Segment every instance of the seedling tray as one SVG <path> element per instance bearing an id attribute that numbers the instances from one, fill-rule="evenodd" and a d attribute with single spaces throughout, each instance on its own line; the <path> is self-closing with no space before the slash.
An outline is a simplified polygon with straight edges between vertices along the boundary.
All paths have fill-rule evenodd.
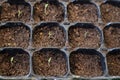
<path id="1" fill-rule="evenodd" d="M 0 0 L 0 80 L 4 79 L 31 80 L 42 80 L 46 79 L 53 80 L 63 80 L 70 79 L 68 80 L 85 79 L 116 79 L 116 80 L 120 78 L 120 66 L 119 68 L 120 62 L 120 0 Z"/>

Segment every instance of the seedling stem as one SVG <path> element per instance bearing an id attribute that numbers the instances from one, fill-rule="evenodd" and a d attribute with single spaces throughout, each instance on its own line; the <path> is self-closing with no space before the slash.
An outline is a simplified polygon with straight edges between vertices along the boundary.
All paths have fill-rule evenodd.
<path id="1" fill-rule="evenodd" d="M 14 57 L 11 57 L 10 62 L 13 63 L 14 59 Z"/>
<path id="2" fill-rule="evenodd" d="M 52 58 L 51 56 L 48 60 L 48 64 L 50 67 L 50 63 L 52 59 Z"/>
<path id="3" fill-rule="evenodd" d="M 47 11 L 48 3 L 45 4 L 44 12 L 45 10 L 45 14 L 48 14 L 46 13 Z"/>
<path id="4" fill-rule="evenodd" d="M 22 13 L 22 11 L 20 10 L 18 10 L 18 16 L 19 18 Z"/>
<path id="5" fill-rule="evenodd" d="M 53 34 L 49 31 L 48 36 L 49 34 L 49 37 Z"/>
<path id="6" fill-rule="evenodd" d="M 87 36 L 88 32 L 86 31 L 84 35 L 85 39 Z"/>

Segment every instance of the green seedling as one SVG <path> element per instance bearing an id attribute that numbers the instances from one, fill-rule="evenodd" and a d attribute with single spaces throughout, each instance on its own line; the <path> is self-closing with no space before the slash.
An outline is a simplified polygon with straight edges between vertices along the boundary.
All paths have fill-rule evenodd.
<path id="1" fill-rule="evenodd" d="M 86 38 L 88 34 L 87 30 L 84 34 L 85 39 Z"/>
<path id="2" fill-rule="evenodd" d="M 49 31 L 48 36 L 49 34 L 49 37 L 53 34 Z"/>
<path id="3" fill-rule="evenodd" d="M 14 57 L 11 57 L 10 60 L 11 63 L 13 63 L 14 59 Z"/>
<path id="4" fill-rule="evenodd" d="M 47 14 L 46 11 L 47 13 L 48 3 L 46 3 L 45 6 L 44 10 L 45 16 Z"/>
<path id="5" fill-rule="evenodd" d="M 20 17 L 22 13 L 22 11 L 20 10 L 18 10 L 18 17 Z"/>
<path id="6" fill-rule="evenodd" d="M 48 64 L 50 67 L 50 63 L 52 59 L 52 58 L 51 56 L 48 60 Z"/>

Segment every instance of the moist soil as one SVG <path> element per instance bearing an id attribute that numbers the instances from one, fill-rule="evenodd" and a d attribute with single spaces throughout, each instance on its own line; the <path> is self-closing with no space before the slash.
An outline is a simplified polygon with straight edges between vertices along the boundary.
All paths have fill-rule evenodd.
<path id="1" fill-rule="evenodd" d="M 54 77 L 52 76 L 56 77 L 60 77 L 64 76 L 67 72 L 67 61 L 65 56 L 63 52 L 57 49 L 43 49 L 40 51 L 38 51 L 33 54 L 33 69 L 35 74 L 42 76 L 51 76 Z"/>
<path id="2" fill-rule="evenodd" d="M 95 52 L 85 51 L 81 51 L 83 50 L 80 51 L 72 52 L 70 56 L 70 69 L 72 74 L 77 75 L 84 77 L 94 77 L 101 76 L 103 74 L 100 58 L 101 57 L 96 54 L 93 53 Z"/>
<path id="3" fill-rule="evenodd" d="M 59 3 L 55 1 L 56 2 L 51 2 L 53 1 L 49 2 L 40 2 L 35 4 L 34 7 L 34 15 L 33 16 L 36 24 L 37 23 L 43 21 L 53 21 L 62 22 L 64 19 L 64 7 Z"/>
<path id="4" fill-rule="evenodd" d="M 107 62 L 109 75 L 114 76 L 120 76 L 120 50 L 117 50 L 113 51 L 107 54 Z"/>
<path id="5" fill-rule="evenodd" d="M 100 35 L 99 31 L 95 28 L 93 28 L 89 26 L 88 27 L 84 26 L 83 27 L 80 25 L 76 26 L 72 26 L 69 28 L 68 35 L 70 47 L 73 48 L 79 47 L 84 48 L 99 48 L 101 43 L 99 42 L 101 42 L 100 39 Z"/>
<path id="6" fill-rule="evenodd" d="M 120 22 L 120 17 L 119 19 L 120 13 L 120 3 L 115 2 L 117 3 L 113 2 L 114 3 L 110 2 L 112 3 L 109 2 L 104 4 L 103 3 L 100 7 L 101 9 L 101 13 L 103 22 L 107 23 L 108 22 Z"/>
<path id="7" fill-rule="evenodd" d="M 26 3 L 22 4 L 11 4 L 7 2 L 6 2 L 2 4 L 1 15 L 1 21 L 18 21 L 29 22 L 31 17 L 31 10 L 30 5 Z"/>
<path id="8" fill-rule="evenodd" d="M 9 25 L 0 26 L 0 47 L 18 47 L 27 48 L 29 46 L 30 32 L 29 28 L 25 27 L 24 25 L 20 25 L 10 24 L 11 25 L 7 24 Z"/>
<path id="9" fill-rule="evenodd" d="M 0 75 L 3 76 L 24 76 L 28 74 L 29 72 L 29 56 L 26 52 L 22 51 L 14 50 L 4 50 L 6 51 L 1 51 L 0 54 Z"/>
<path id="10" fill-rule="evenodd" d="M 93 4 L 81 2 L 72 2 L 74 3 L 70 3 L 67 8 L 68 9 L 67 13 L 68 11 L 68 20 L 71 22 L 97 22 L 98 20 L 98 12 L 97 7 Z"/>
<path id="11" fill-rule="evenodd" d="M 35 29 L 33 33 L 33 43 L 34 47 L 38 48 L 43 47 L 56 47 L 60 48 L 66 45 L 65 44 L 66 39 L 64 38 L 66 38 L 65 33 L 62 27 L 54 25 L 48 24 L 44 26 L 40 26 Z"/>
<path id="12" fill-rule="evenodd" d="M 104 28 L 104 32 L 105 46 L 108 48 L 115 48 L 120 47 L 120 27 L 119 29 L 120 24 L 116 26 L 119 26 L 117 27 L 111 26 L 108 28 Z"/>

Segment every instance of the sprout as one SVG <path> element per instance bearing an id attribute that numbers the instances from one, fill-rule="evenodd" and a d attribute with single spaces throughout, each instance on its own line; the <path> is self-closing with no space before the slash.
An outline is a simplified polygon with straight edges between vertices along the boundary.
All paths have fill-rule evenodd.
<path id="1" fill-rule="evenodd" d="M 50 67 L 50 63 L 52 59 L 52 58 L 51 56 L 48 60 L 48 64 Z"/>
<path id="2" fill-rule="evenodd" d="M 11 57 L 10 62 L 13 63 L 14 57 Z"/>
<path id="3" fill-rule="evenodd" d="M 84 35 L 85 39 L 87 36 L 88 32 L 86 31 Z"/>
<path id="4" fill-rule="evenodd" d="M 49 37 L 53 34 L 49 31 L 48 36 L 49 34 Z"/>
<path id="5" fill-rule="evenodd" d="M 18 10 L 18 16 L 19 18 L 22 13 L 22 11 L 20 10 Z"/>
<path id="6" fill-rule="evenodd" d="M 45 12 L 46 15 L 46 10 L 48 6 L 48 2 L 47 4 L 46 2 L 44 10 Z"/>

